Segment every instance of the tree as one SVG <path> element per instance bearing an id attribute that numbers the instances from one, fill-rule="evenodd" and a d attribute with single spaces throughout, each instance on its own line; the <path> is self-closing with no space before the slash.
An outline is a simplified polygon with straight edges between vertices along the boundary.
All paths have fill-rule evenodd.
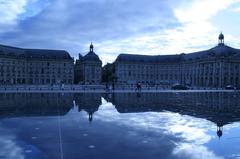
<path id="1" fill-rule="evenodd" d="M 102 82 L 103 82 L 107 84 L 111 83 L 113 84 L 115 83 L 117 79 L 115 75 L 115 69 L 114 64 L 107 63 L 103 68 L 102 75 Z"/>

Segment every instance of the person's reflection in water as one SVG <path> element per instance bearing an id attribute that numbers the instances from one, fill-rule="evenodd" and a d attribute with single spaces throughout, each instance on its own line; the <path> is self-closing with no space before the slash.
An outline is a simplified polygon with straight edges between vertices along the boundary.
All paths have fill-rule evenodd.
<path id="1" fill-rule="evenodd" d="M 91 111 L 89 114 L 89 122 L 91 123 L 93 119 L 93 113 Z"/>
<path id="2" fill-rule="evenodd" d="M 219 138 L 220 139 L 223 134 L 223 125 L 221 124 L 217 124 L 217 134 Z"/>
<path id="3" fill-rule="evenodd" d="M 137 98 L 141 98 L 141 95 L 138 91 L 137 96 Z"/>

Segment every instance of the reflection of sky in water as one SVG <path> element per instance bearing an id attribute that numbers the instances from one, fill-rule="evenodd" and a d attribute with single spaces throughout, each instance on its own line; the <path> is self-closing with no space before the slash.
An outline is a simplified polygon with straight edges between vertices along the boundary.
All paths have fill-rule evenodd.
<path id="1" fill-rule="evenodd" d="M 106 102 L 102 97 L 102 103 L 97 112 L 93 113 L 93 121 L 89 123 L 87 112 L 80 110 L 76 107 L 71 108 L 67 114 L 62 116 L 48 116 L 22 117 L 4 118 L 0 119 L 0 158 L 22 159 L 27 158 L 41 159 L 46 158 L 77 158 L 102 158 L 107 159 L 114 158 L 162 158 L 207 159 L 230 158 L 240 158 L 240 149 L 238 146 L 240 142 L 240 135 L 238 134 L 240 125 L 238 122 L 226 125 L 225 124 L 223 130 L 224 134 L 219 140 L 216 134 L 217 126 L 216 124 L 208 120 L 166 111 L 162 112 L 123 113 L 119 113 L 113 104 Z M 59 114 L 62 114 L 59 109 Z"/>
<path id="2" fill-rule="evenodd" d="M 169 142 L 174 143 L 175 147 L 172 152 L 176 157 L 183 158 L 219 158 L 211 151 L 203 145 L 208 142 L 215 137 L 215 134 L 207 134 L 208 131 L 215 131 L 215 126 L 210 122 L 206 120 L 195 118 L 188 116 L 183 116 L 177 113 L 163 112 L 159 113 L 157 112 L 137 113 L 133 113 L 119 114 L 111 103 L 106 103 L 103 99 L 103 105 L 99 109 L 99 110 L 95 115 L 95 119 L 104 121 L 109 122 L 113 122 L 121 126 L 123 125 L 132 128 L 135 132 L 142 131 L 142 130 L 152 132 L 166 136 L 169 136 Z M 172 138 L 173 135 L 176 139 Z"/>
<path id="3" fill-rule="evenodd" d="M 5 129 L 2 128 L 0 124 L 0 146 L 1 144 L 0 153 L 0 158 L 4 156 L 8 156 L 9 158 L 16 159 L 22 159 L 24 158 L 23 153 L 23 151 L 21 147 L 15 143 L 15 135 L 11 134 L 9 134 L 9 132 Z"/>

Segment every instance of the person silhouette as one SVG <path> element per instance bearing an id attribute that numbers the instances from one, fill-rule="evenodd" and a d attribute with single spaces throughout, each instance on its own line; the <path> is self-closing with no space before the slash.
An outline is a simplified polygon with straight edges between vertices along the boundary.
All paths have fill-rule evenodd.
<path id="1" fill-rule="evenodd" d="M 140 91 L 141 91 L 141 83 L 139 81 L 137 84 L 137 90 Z"/>

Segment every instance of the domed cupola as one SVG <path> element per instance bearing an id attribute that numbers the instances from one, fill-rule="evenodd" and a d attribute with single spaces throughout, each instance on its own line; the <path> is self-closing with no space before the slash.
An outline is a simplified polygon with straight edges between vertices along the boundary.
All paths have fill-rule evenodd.
<path id="1" fill-rule="evenodd" d="M 223 133 L 223 124 L 217 124 L 217 135 L 219 138 L 220 139 L 222 137 Z"/>
<path id="2" fill-rule="evenodd" d="M 101 61 L 98 56 L 99 55 L 96 55 L 93 49 L 94 49 L 94 47 L 92 43 L 91 42 L 90 49 L 90 50 L 83 58 L 84 61 Z"/>
<path id="3" fill-rule="evenodd" d="M 224 45 L 224 35 L 221 33 L 223 32 L 221 32 L 218 38 L 218 44 L 220 45 Z"/>

